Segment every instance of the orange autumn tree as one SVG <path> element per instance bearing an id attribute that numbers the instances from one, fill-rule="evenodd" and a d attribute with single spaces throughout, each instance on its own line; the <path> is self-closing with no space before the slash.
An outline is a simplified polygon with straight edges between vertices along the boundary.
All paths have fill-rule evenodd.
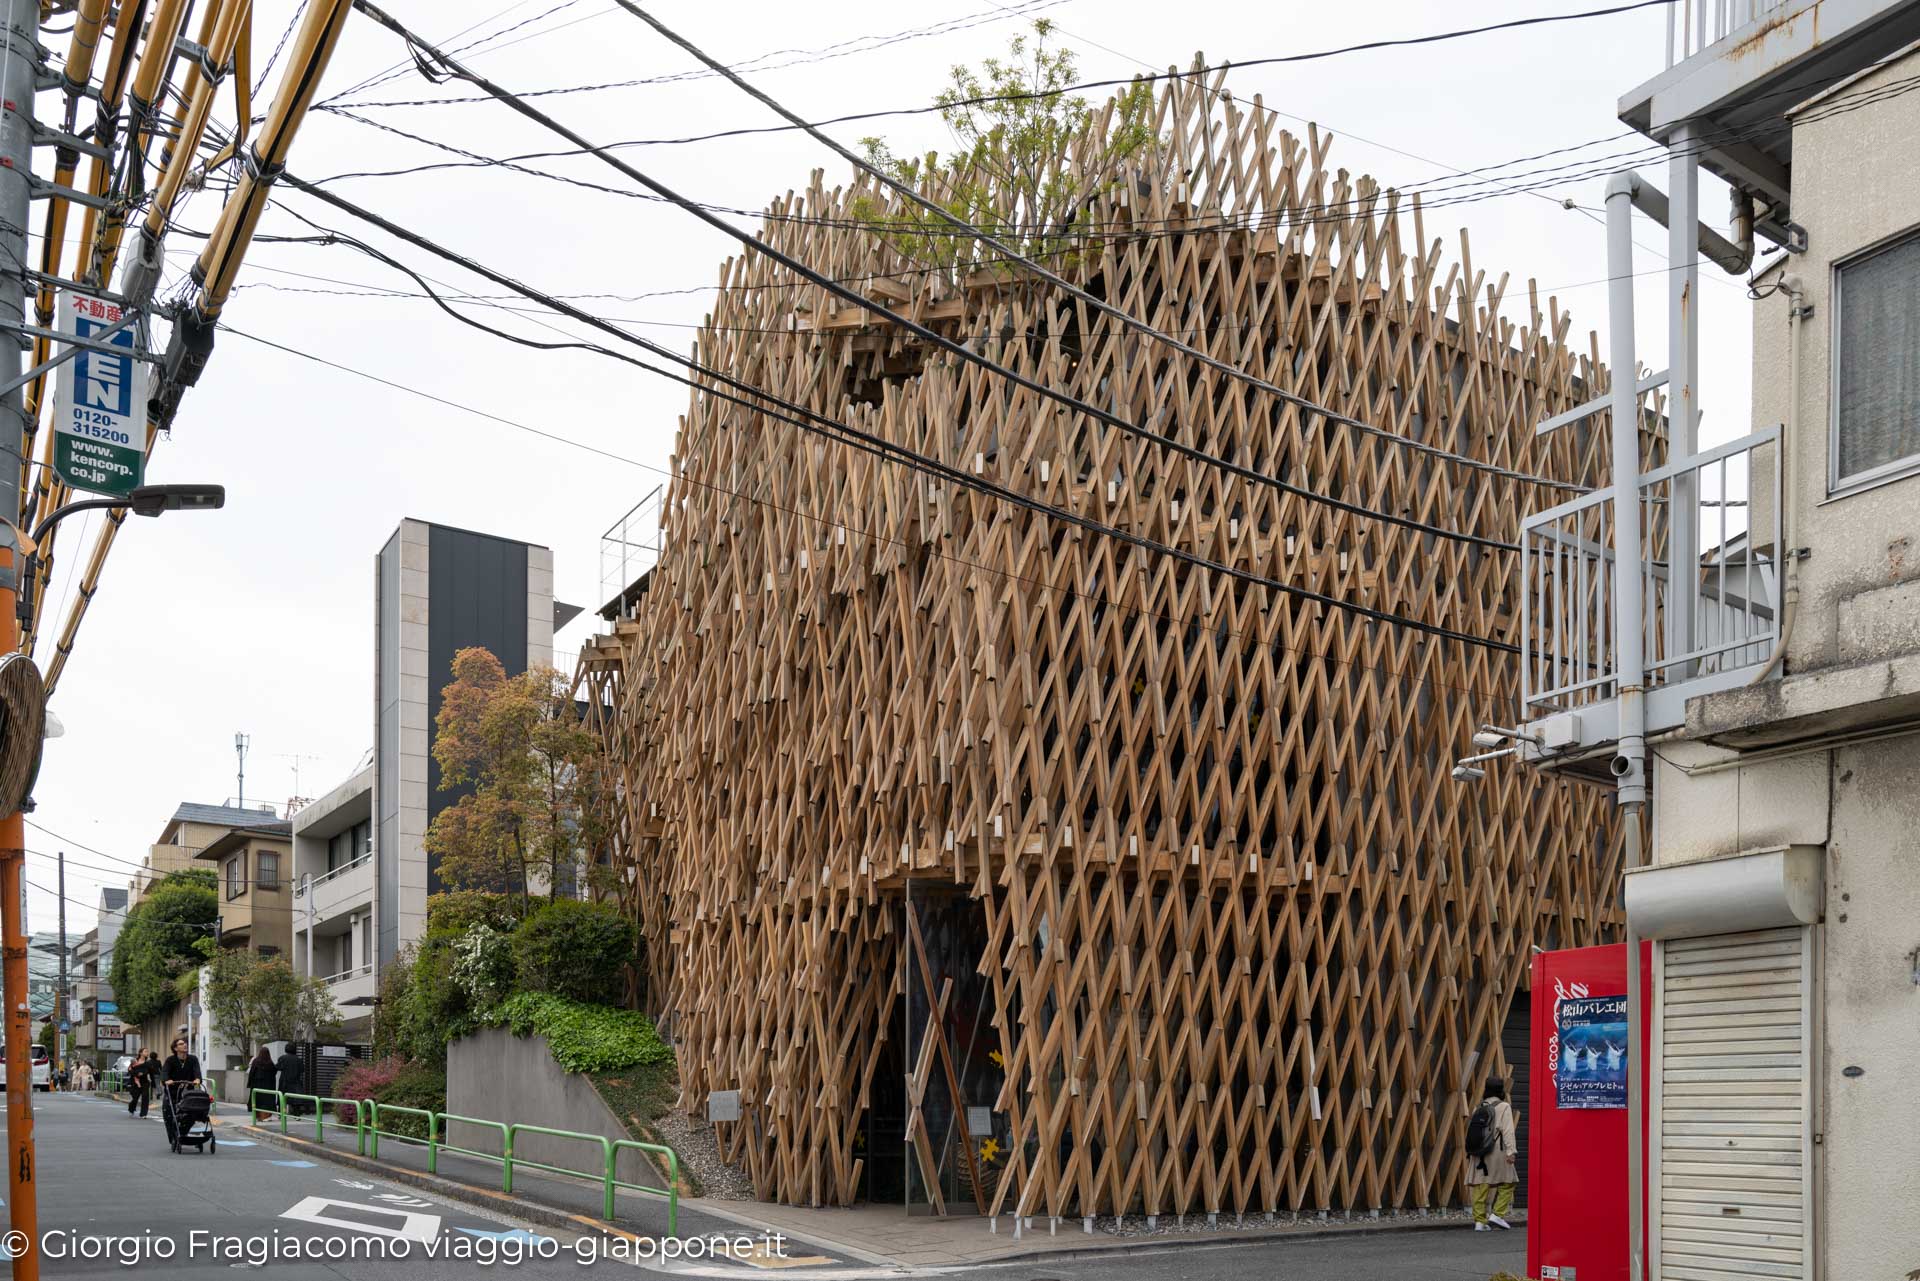
<path id="1" fill-rule="evenodd" d="M 584 876 L 605 838 L 606 774 L 598 742 L 583 724 L 566 679 L 552 667 L 539 666 L 509 677 L 495 654 L 474 646 L 457 652 L 436 720 L 433 750 L 443 791 L 467 790 L 433 819 L 424 841 L 447 888 L 517 894 L 525 905 L 541 887 L 550 898 L 558 896 L 569 870 Z"/>

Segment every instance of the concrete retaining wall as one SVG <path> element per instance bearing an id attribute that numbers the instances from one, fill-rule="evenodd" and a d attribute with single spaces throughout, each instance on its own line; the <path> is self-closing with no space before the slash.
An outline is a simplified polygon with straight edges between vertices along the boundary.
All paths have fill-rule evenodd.
<path id="1" fill-rule="evenodd" d="M 484 1029 L 449 1046 L 447 1074 L 447 1113 L 517 1124 L 530 1124 L 620 1139 L 632 1137 L 585 1076 L 566 1073 L 555 1063 L 544 1036 L 517 1037 L 503 1029 Z M 578 1140 L 523 1134 L 517 1136 L 514 1156 L 600 1178 L 603 1159 L 599 1145 Z M 500 1133 L 488 1127 L 449 1122 L 447 1140 L 456 1146 L 499 1156 Z M 661 1187 L 664 1177 L 639 1152 L 621 1152 L 616 1173 L 621 1180 Z"/>

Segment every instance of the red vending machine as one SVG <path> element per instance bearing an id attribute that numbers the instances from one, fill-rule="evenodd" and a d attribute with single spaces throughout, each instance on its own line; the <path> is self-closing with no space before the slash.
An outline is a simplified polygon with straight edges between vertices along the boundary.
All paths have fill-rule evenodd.
<path id="1" fill-rule="evenodd" d="M 1629 1276 L 1626 1077 L 1626 950 L 1624 944 L 1536 953 L 1532 965 L 1532 1030 L 1527 1183 L 1528 1276 L 1539 1281 L 1626 1281 Z M 1645 1018 L 1652 1007 L 1651 944 L 1643 942 L 1641 1009 Z M 1645 1100 L 1646 1064 L 1643 1056 L 1639 1083 Z M 1642 1050 L 1651 1043 L 1643 1027 Z"/>

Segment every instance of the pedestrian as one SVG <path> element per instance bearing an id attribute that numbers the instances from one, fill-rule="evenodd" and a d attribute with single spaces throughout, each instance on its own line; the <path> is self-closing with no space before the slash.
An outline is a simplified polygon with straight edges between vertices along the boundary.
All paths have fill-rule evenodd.
<path id="1" fill-rule="evenodd" d="M 305 1116 L 304 1103 L 298 1109 L 287 1103 L 286 1094 L 304 1091 L 304 1063 L 289 1044 L 280 1057 L 276 1065 L 278 1089 L 282 1095 L 282 1104 L 291 1113 Z"/>
<path id="2" fill-rule="evenodd" d="M 277 1066 L 268 1048 L 263 1044 L 249 1064 L 246 1081 L 248 1102 L 256 1107 L 255 1116 L 256 1121 L 266 1119 L 274 1113 L 257 1108 L 257 1093 L 261 1091 L 273 1092 L 277 1089 Z"/>
<path id="3" fill-rule="evenodd" d="M 163 1115 L 170 1141 L 177 1141 L 175 1114 L 182 1095 L 189 1088 L 198 1087 L 201 1082 L 201 1066 L 198 1059 L 190 1051 L 186 1036 L 177 1036 L 171 1044 L 171 1051 L 163 1069 L 162 1088 L 167 1090 L 168 1096 L 163 1107 Z"/>
<path id="4" fill-rule="evenodd" d="M 1469 1122 L 1467 1137 L 1468 1168 L 1466 1181 L 1471 1190 L 1475 1231 L 1512 1228 L 1505 1216 L 1511 1212 L 1517 1183 L 1515 1115 L 1506 1098 L 1506 1085 L 1500 1077 L 1492 1077 L 1487 1082 L 1486 1095 Z"/>
<path id="5" fill-rule="evenodd" d="M 77 1088 L 81 1093 L 91 1093 L 94 1088 L 94 1072 L 91 1064 L 83 1059 L 76 1068 Z"/>
<path id="6" fill-rule="evenodd" d="M 153 1089 L 159 1075 L 160 1067 L 157 1052 L 149 1050 L 145 1058 L 137 1058 L 129 1069 L 127 1077 L 130 1098 L 128 1107 L 129 1115 L 137 1115 L 143 1119 L 147 1117 Z"/>

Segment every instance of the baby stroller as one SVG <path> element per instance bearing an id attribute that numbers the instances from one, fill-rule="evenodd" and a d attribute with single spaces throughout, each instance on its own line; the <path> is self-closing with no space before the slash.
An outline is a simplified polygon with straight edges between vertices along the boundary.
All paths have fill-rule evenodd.
<path id="1" fill-rule="evenodd" d="M 212 1099 L 205 1090 L 195 1085 L 172 1083 L 162 1089 L 162 1113 L 172 1151 L 178 1155 L 186 1145 L 198 1151 L 217 1152 L 217 1141 L 211 1120 Z"/>

